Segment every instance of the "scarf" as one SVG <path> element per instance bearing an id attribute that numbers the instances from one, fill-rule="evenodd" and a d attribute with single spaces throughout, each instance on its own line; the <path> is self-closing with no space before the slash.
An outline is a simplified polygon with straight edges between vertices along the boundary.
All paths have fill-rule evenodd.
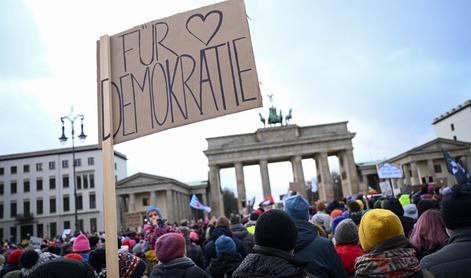
<path id="1" fill-rule="evenodd" d="M 357 258 L 355 263 L 356 275 L 360 275 L 381 278 L 401 278 L 408 277 L 415 273 L 419 272 L 421 269 L 420 265 L 413 248 L 398 248 L 389 250 L 379 253 L 369 253 Z"/>
<path id="2" fill-rule="evenodd" d="M 139 264 L 141 260 L 140 258 L 126 251 L 118 251 L 120 277 L 126 278 L 133 277 L 133 275 Z"/>

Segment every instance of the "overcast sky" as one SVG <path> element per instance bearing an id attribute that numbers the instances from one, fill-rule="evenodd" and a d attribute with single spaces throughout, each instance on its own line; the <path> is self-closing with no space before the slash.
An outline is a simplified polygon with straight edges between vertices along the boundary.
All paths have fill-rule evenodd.
<path id="1" fill-rule="evenodd" d="M 115 149 L 128 156 L 128 175 L 143 172 L 174 178 L 183 181 L 206 180 L 208 171 L 207 160 L 203 153 L 207 146 L 205 138 L 240 133 L 251 133 L 262 126 L 257 113 L 268 114 L 268 94 L 274 94 L 274 104 L 284 111 L 293 108 L 293 123 L 304 126 L 349 120 L 349 130 L 356 133 L 353 143 L 356 162 L 384 159 L 398 154 L 435 138 L 432 119 L 471 98 L 471 1 L 334 1 L 277 1 L 245 0 L 264 106 L 260 108 L 169 130 L 117 145 Z M 0 155 L 62 147 L 57 139 L 60 135 L 60 117 L 69 113 L 72 105 L 75 112 L 84 114 L 88 144 L 97 144 L 96 73 L 96 41 L 103 34 L 114 34 L 143 23 L 217 2 L 213 1 L 33 1 L 2 0 L 0 4 L 0 104 L 1 118 Z M 282 163 L 269 166 L 273 193 L 277 196 L 285 192 L 292 177 L 289 163 Z M 258 167 L 245 167 L 248 198 L 257 195 L 257 202 L 261 201 L 261 185 Z M 234 169 L 221 171 L 223 187 L 235 188 Z M 313 161 L 304 161 L 306 180 L 315 175 Z M 331 168 L 336 169 L 336 161 L 331 159 Z"/>

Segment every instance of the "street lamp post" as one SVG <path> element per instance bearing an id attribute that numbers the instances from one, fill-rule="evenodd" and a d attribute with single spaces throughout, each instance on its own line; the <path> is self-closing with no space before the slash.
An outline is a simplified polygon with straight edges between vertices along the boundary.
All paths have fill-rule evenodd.
<path id="1" fill-rule="evenodd" d="M 72 156 L 73 158 L 72 162 L 73 168 L 73 178 L 74 200 L 74 208 L 75 228 L 75 232 L 79 231 L 78 211 L 77 208 L 77 199 L 76 176 L 75 153 L 75 145 L 74 141 L 75 137 L 74 123 L 76 119 L 81 119 L 81 132 L 78 138 L 82 141 L 86 140 L 86 136 L 83 131 L 83 124 L 84 116 L 81 114 L 73 115 L 73 108 L 71 113 L 65 116 L 61 117 L 62 129 L 62 135 L 58 140 L 64 145 L 68 139 L 65 135 L 65 128 L 64 124 L 65 120 L 69 121 L 71 125 L 72 150 Z"/>

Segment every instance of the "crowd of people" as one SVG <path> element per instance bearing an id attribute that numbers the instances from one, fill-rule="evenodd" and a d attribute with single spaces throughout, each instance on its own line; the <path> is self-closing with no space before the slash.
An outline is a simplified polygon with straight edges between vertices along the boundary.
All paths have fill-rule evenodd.
<path id="1" fill-rule="evenodd" d="M 232 214 L 229 218 L 224 216 L 208 221 L 191 222 L 184 220 L 177 224 L 167 224 L 158 207 L 148 207 L 146 218 L 148 222 L 141 233 L 129 232 L 118 236 L 118 260 L 120 277 L 222 277 L 242 278 L 247 277 L 326 277 L 426 277 L 471 277 L 471 187 L 456 185 L 452 188 L 435 188 L 427 185 L 420 191 L 394 197 L 376 196 L 350 196 L 328 203 L 321 200 L 311 205 L 303 196 L 293 192 L 283 200 L 283 209 L 258 208 L 247 215 Z M 43 241 L 39 247 L 25 241 L 19 244 L 3 242 L 0 258 L 0 278 L 25 277 L 106 277 L 106 242 L 104 237 L 79 233 L 71 237 Z"/>

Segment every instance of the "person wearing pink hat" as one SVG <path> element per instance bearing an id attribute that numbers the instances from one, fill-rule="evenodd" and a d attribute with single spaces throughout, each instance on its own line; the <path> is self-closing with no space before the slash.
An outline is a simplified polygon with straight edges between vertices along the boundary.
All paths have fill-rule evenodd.
<path id="1" fill-rule="evenodd" d="M 197 242 L 198 240 L 198 235 L 195 231 L 191 231 L 189 235 L 190 240 L 193 242 Z"/>
<path id="2" fill-rule="evenodd" d="M 80 233 L 80 235 L 74 240 L 73 245 L 73 252 L 78 254 L 83 258 L 83 262 L 87 263 L 89 258 L 89 254 L 91 250 L 89 241 L 87 237 L 84 234 Z"/>

